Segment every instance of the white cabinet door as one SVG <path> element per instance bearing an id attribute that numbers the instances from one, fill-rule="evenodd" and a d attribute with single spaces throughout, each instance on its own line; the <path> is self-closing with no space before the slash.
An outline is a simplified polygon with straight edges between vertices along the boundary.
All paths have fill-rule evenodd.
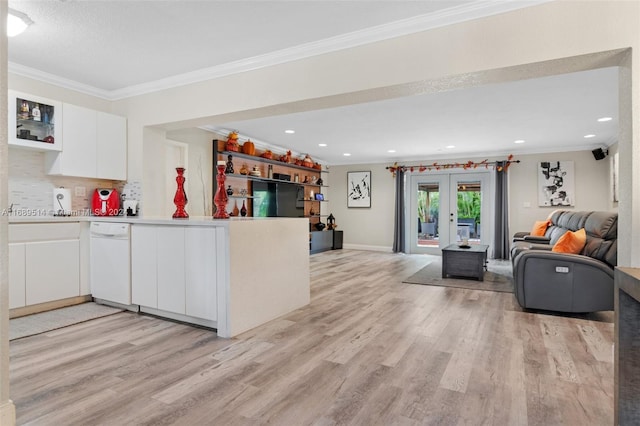
<path id="1" fill-rule="evenodd" d="M 154 308 L 158 308 L 157 285 L 157 278 L 158 274 L 157 265 L 157 236 L 156 227 L 152 226 L 137 225 L 133 225 L 131 229 L 131 267 L 132 301 L 133 304 Z"/>
<path id="2" fill-rule="evenodd" d="M 126 180 L 127 174 L 127 133 L 126 118 L 102 112 L 97 112 L 97 130 L 96 149 L 97 155 L 96 159 L 97 175 L 98 178 L 117 180 Z"/>
<path id="3" fill-rule="evenodd" d="M 80 294 L 79 240 L 67 240 L 63 241 L 52 241 L 25 243 L 25 250 L 26 272 L 25 276 L 26 294 L 26 304 L 30 305 L 77 296 Z"/>
<path id="4" fill-rule="evenodd" d="M 49 153 L 47 159 L 48 173 L 71 176 L 88 177 L 96 177 L 96 111 L 70 104 L 64 104 L 62 152 L 55 154 Z"/>
<path id="5" fill-rule="evenodd" d="M 217 321 L 217 302 L 216 275 L 217 271 L 216 254 L 216 228 L 168 226 L 155 226 L 133 225 L 131 235 L 132 303 L 143 306 L 213 321 Z"/>
<path id="6" fill-rule="evenodd" d="M 158 274 L 157 289 L 158 287 L 158 309 L 183 314 L 185 313 L 185 231 L 183 227 L 173 226 L 161 226 L 157 228 L 157 252 Z"/>
<path id="7" fill-rule="evenodd" d="M 216 267 L 216 228 L 188 227 L 185 231 L 185 268 L 186 290 L 186 315 L 216 321 L 217 317 Z"/>
<path id="8" fill-rule="evenodd" d="M 127 170 L 127 141 L 126 118 L 70 104 L 63 104 L 64 113 L 63 118 L 64 130 L 62 134 L 62 152 L 56 153 L 46 153 L 46 169 L 48 174 L 117 180 L 126 180 Z"/>
<path id="9" fill-rule="evenodd" d="M 8 267 L 9 271 L 9 308 L 11 309 L 26 306 L 25 268 L 26 266 L 25 259 L 25 243 L 9 243 L 9 263 Z"/>

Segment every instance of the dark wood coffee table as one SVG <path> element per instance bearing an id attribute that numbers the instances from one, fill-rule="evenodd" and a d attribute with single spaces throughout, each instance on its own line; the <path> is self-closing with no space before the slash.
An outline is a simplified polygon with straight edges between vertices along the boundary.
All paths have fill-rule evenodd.
<path id="1" fill-rule="evenodd" d="M 450 276 L 470 278 L 475 278 L 482 282 L 486 266 L 488 245 L 475 244 L 471 244 L 469 248 L 462 248 L 457 244 L 452 244 L 442 249 L 442 277 L 446 278 Z"/>

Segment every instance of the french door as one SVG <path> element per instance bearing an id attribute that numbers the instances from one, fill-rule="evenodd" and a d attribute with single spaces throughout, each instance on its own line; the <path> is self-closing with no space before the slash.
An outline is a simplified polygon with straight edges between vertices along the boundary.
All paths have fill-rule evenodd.
<path id="1" fill-rule="evenodd" d="M 491 173 L 471 172 L 469 173 L 434 173 L 410 175 L 407 198 L 408 203 L 406 234 L 405 241 L 409 243 L 408 252 L 415 253 L 440 254 L 441 249 L 452 243 L 467 241 L 471 244 L 490 244 L 493 224 L 492 217 L 493 195 L 490 184 Z"/>

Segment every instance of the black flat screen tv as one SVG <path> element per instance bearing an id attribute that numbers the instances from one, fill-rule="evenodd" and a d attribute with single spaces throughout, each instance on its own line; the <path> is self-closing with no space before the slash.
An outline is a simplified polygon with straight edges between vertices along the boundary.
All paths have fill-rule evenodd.
<path id="1" fill-rule="evenodd" d="M 253 181 L 253 195 L 252 204 L 254 217 L 304 217 L 304 186 L 289 183 L 269 182 Z"/>

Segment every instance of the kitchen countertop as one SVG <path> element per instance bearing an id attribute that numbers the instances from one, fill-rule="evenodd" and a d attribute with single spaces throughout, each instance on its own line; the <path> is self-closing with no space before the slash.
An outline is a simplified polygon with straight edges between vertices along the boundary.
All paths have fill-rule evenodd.
<path id="1" fill-rule="evenodd" d="M 209 216 L 197 216 L 186 219 L 176 219 L 154 216 L 145 217 L 139 216 L 64 216 L 10 215 L 8 219 L 9 224 L 51 223 L 84 222 L 103 222 L 158 225 L 202 226 L 219 226 L 226 227 L 231 222 L 256 221 L 272 221 L 292 218 L 264 218 L 242 217 L 233 217 L 229 219 L 214 219 Z"/>

